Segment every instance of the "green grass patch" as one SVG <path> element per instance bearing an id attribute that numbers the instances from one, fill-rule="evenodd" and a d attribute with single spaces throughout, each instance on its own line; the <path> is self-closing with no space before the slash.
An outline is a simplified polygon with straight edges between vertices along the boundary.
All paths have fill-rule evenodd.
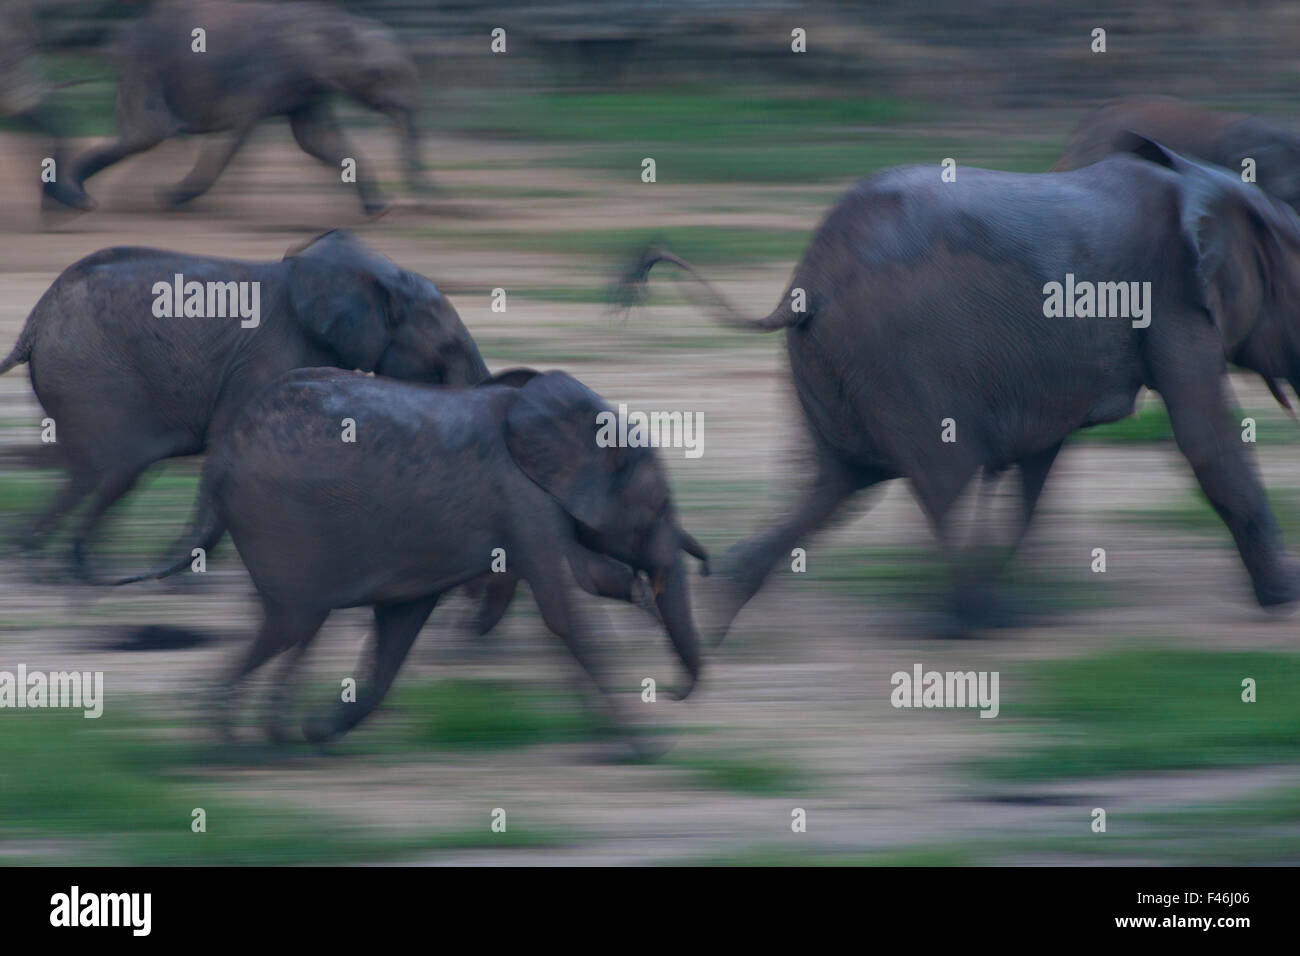
<path id="1" fill-rule="evenodd" d="M 714 147 L 722 137 L 728 142 L 761 143 L 892 125 L 924 117 L 925 111 L 917 104 L 859 96 L 798 96 L 778 88 L 733 90 L 705 87 L 680 86 L 636 91 L 551 91 L 532 94 L 515 90 L 494 95 L 476 94 L 473 103 L 448 111 L 443 124 L 460 131 L 552 143 L 566 141 L 688 143 Z"/>
<path id="2" fill-rule="evenodd" d="M 584 710 L 570 695 L 488 680 L 458 679 L 397 688 L 385 706 L 395 719 L 394 741 L 406 746 L 427 749 L 483 751 L 587 740 L 600 736 L 608 730 L 593 714 Z"/>
<path id="3" fill-rule="evenodd" d="M 759 756 L 727 753 L 670 751 L 660 762 L 665 766 L 687 771 L 691 784 L 696 787 L 758 796 L 773 795 L 791 796 L 807 792 L 808 785 L 793 767 Z"/>
<path id="4" fill-rule="evenodd" d="M 1297 762 L 1300 758 L 1300 697 L 1292 692 L 1300 681 L 1300 655 L 1257 652 L 1130 650 L 1082 658 L 1034 664 L 1018 683 L 1027 696 L 1003 694 L 1000 719 L 1032 734 L 1014 754 L 983 760 L 980 768 L 996 778 L 1033 780 L 1153 771 Z M 1258 682 L 1258 702 L 1242 702 L 1242 679 L 1249 677 Z"/>
<path id="5" fill-rule="evenodd" d="M 1173 432 L 1166 407 L 1159 401 L 1149 401 L 1133 415 L 1121 420 L 1080 430 L 1072 436 L 1071 441 L 1117 443 L 1150 443 L 1173 442 Z M 1269 445 L 1294 444 L 1300 440 L 1300 429 L 1295 422 L 1271 412 L 1241 411 L 1241 417 L 1252 417 L 1256 423 L 1256 443 Z"/>
<path id="6" fill-rule="evenodd" d="M 149 469 L 127 496 L 116 503 L 105 516 L 91 547 L 92 553 L 122 556 L 155 558 L 173 545 L 188 525 L 197 498 L 200 463 L 196 460 L 175 460 L 161 463 Z M 15 530 L 36 514 L 62 489 L 65 474 L 55 468 L 0 472 L 0 522 L 7 528 Z M 79 509 L 60 520 L 59 529 L 64 536 L 76 525 Z M 51 550 L 61 547 L 57 537 L 46 545 Z"/>
<path id="7" fill-rule="evenodd" d="M 871 548 L 843 547 L 824 552 L 815 562 L 810 558 L 807 576 L 811 582 L 846 595 L 894 604 L 913 605 L 933 602 L 936 595 L 946 594 L 951 588 L 950 570 L 936 548 Z M 1035 566 L 1013 559 L 995 582 L 1011 606 L 1027 613 L 1119 606 L 1125 602 L 1125 589 L 1090 573 L 1085 565 L 1082 570 Z"/>
<path id="8" fill-rule="evenodd" d="M 239 797 L 233 785 L 221 779 L 201 746 L 181 740 L 163 726 L 132 715 L 114 698 L 100 720 L 86 720 L 79 711 L 0 711 L 0 828 L 11 849 L 0 851 L 14 863 L 26 858 L 13 850 L 32 840 L 66 843 L 68 859 L 84 864 L 88 859 L 130 865 L 331 864 L 396 860 L 423 852 L 483 847 L 551 845 L 556 838 L 523 828 L 493 835 L 488 828 L 408 832 L 397 835 L 313 812 Z M 192 812 L 196 807 L 206 810 L 207 833 L 191 832 Z M 53 862 L 45 852 L 33 861 Z"/>

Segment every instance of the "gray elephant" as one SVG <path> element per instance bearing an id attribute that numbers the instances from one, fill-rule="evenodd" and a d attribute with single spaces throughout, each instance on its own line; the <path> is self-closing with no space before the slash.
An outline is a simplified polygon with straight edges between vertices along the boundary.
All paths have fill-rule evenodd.
<path id="1" fill-rule="evenodd" d="M 1262 487 L 1225 404 L 1225 359 L 1260 373 L 1281 398 L 1279 379 L 1300 383 L 1300 329 L 1292 315 L 1300 284 L 1300 221 L 1289 207 L 1227 172 L 1186 159 L 1148 140 L 1133 137 L 1131 150 L 1073 172 L 1030 175 L 960 168 L 955 182 L 942 182 L 939 167 L 903 167 L 866 177 L 848 191 L 815 232 L 778 308 L 762 319 L 743 318 L 703 279 L 711 308 L 726 325 L 754 331 L 784 330 L 796 390 L 817 450 L 817 473 L 794 514 L 768 532 L 734 546 L 723 559 L 715 636 L 720 638 L 775 565 L 827 521 L 854 492 L 891 478 L 906 477 L 948 551 L 955 552 L 949 510 L 978 469 L 994 474 L 1018 464 L 1026 480 L 1022 535 L 1063 439 L 1077 429 L 1129 416 L 1142 385 L 1163 394 L 1176 440 L 1211 503 L 1230 529 L 1262 606 L 1290 603 L 1300 597 L 1296 563 L 1286 554 Z M 985 575 L 968 568 L 957 572 L 952 611 L 962 627 L 986 624 Z M 653 264 L 668 261 L 699 277 L 688 264 L 664 251 L 651 251 L 633 268 L 623 292 L 634 297 Z"/>
<path id="2" fill-rule="evenodd" d="M 1052 171 L 1072 170 L 1091 164 L 1122 147 L 1132 132 L 1159 142 L 1171 150 L 1227 168 L 1240 176 L 1243 172 L 1243 160 L 1254 160 L 1255 182 L 1268 192 L 1300 211 L 1300 136 L 1262 117 L 1205 110 L 1171 97 L 1139 96 L 1111 101 L 1085 116 L 1074 130 Z"/>
<path id="3" fill-rule="evenodd" d="M 597 416 L 608 409 L 599 397 L 564 373 L 517 372 L 472 388 L 434 388 L 330 369 L 299 369 L 284 376 L 247 405 L 234 428 L 212 449 L 205 464 L 195 521 L 176 562 L 124 582 L 168 575 L 189 566 L 192 547 L 210 548 L 228 530 L 263 602 L 264 618 L 256 639 L 234 670 L 226 703 L 249 673 L 283 650 L 291 653 L 276 687 L 269 732 L 281 739 L 295 665 L 333 608 L 374 606 L 375 648 L 368 685 L 356 700 L 309 719 L 303 729 L 309 740 L 322 741 L 351 729 L 382 701 L 417 634 L 444 592 L 492 575 L 494 561 L 505 561 L 504 572 L 527 581 L 547 627 L 561 638 L 599 688 L 602 671 L 569 595 L 571 574 L 582 580 L 588 573 L 573 556 L 597 556 L 650 579 L 658 612 L 688 676 L 677 696 L 689 694 L 701 671 L 682 550 L 706 561 L 704 550 L 679 526 L 664 471 L 650 449 L 599 446 Z M 355 422 L 354 441 L 344 441 L 343 419 Z"/>
<path id="4" fill-rule="evenodd" d="M 304 366 L 334 366 L 429 383 L 474 384 L 489 377 L 486 366 L 450 301 L 426 278 L 402 269 L 346 233 L 334 230 L 278 262 L 247 262 L 141 248 L 112 248 L 90 255 L 66 269 L 37 302 L 0 372 L 30 362 L 33 390 L 55 427 L 54 437 L 70 475 L 65 487 L 22 536 L 23 548 L 34 549 L 40 536 L 88 495 L 92 501 L 73 534 L 72 565 L 85 578 L 85 543 L 107 508 L 126 493 L 145 469 L 161 459 L 198 453 L 230 427 L 243 403 L 283 372 Z"/>
<path id="5" fill-rule="evenodd" d="M 119 139 L 76 158 L 70 178 L 79 196 L 70 204 L 91 209 L 95 205 L 83 189 L 86 180 L 105 168 L 180 134 L 231 133 L 224 143 L 207 143 L 195 168 L 163 197 L 169 205 L 180 205 L 206 192 L 259 123 L 272 116 L 286 116 L 300 148 L 342 175 L 344 159 L 356 159 L 355 180 L 366 213 L 375 215 L 388 205 L 369 169 L 345 139 L 328 101 L 331 94 L 343 94 L 396 120 L 401 126 L 406 177 L 411 188 L 422 188 L 416 119 L 419 77 L 411 60 L 385 26 L 318 3 L 234 3 L 227 0 L 188 0 L 158 5 L 145 16 L 123 26 L 111 49 L 120 76 L 116 107 Z"/>

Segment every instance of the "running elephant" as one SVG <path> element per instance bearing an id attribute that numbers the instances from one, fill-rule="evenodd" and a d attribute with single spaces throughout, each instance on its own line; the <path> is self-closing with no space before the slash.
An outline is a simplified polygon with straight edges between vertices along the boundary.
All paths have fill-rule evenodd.
<path id="1" fill-rule="evenodd" d="M 721 597 L 713 636 L 720 638 L 775 565 L 825 523 L 856 492 L 890 478 L 906 477 L 950 555 L 956 549 L 949 511 L 974 473 L 1019 466 L 1024 480 L 1022 537 L 1061 443 L 1077 429 L 1127 417 L 1143 385 L 1162 393 L 1179 447 L 1234 539 L 1261 605 L 1282 605 L 1300 598 L 1298 566 L 1284 551 L 1277 523 L 1225 402 L 1225 359 L 1260 373 L 1283 403 L 1282 380 L 1300 385 L 1300 329 L 1293 312 L 1300 295 L 1300 220 L 1289 207 L 1229 172 L 1189 160 L 1149 140 L 1132 137 L 1130 150 L 1070 173 L 1020 174 L 964 168 L 948 183 L 938 167 L 898 167 L 862 179 L 833 207 L 809 243 L 780 304 L 764 318 L 744 318 L 686 263 L 666 251 L 649 251 L 627 276 L 623 292 L 633 299 L 653 264 L 671 262 L 698 278 L 714 312 L 727 325 L 751 331 L 784 331 L 796 391 L 816 449 L 817 472 L 794 514 L 767 532 L 734 546 L 720 562 Z M 986 569 L 956 572 L 952 611 L 966 627 L 987 624 Z"/>
<path id="2" fill-rule="evenodd" d="M 246 406 L 233 430 L 214 446 L 205 464 L 195 520 L 175 562 L 122 583 L 174 573 L 189 566 L 192 547 L 210 548 L 228 530 L 264 605 L 263 625 L 220 696 L 228 718 L 241 681 L 273 656 L 290 652 L 275 688 L 268 733 L 282 740 L 296 665 L 332 609 L 373 605 L 376 633 L 370 680 L 358 696 L 308 720 L 302 728 L 309 741 L 327 740 L 354 727 L 381 703 L 418 633 L 444 593 L 469 582 L 508 574 L 527 581 L 547 627 L 562 639 L 600 690 L 604 677 L 586 625 L 572 603 L 571 580 L 589 577 L 588 558 L 649 579 L 656 607 L 687 675 L 676 696 L 685 697 L 698 681 L 701 664 L 682 552 L 708 559 L 700 545 L 680 527 L 663 468 L 650 448 L 602 447 L 596 416 L 609 410 L 598 396 L 564 373 L 522 371 L 524 383 L 491 381 L 472 388 L 435 388 L 329 369 L 300 369 L 285 375 Z M 354 441 L 342 441 L 340 421 L 355 422 Z"/>
<path id="3" fill-rule="evenodd" d="M 229 428 L 244 403 L 281 373 L 304 366 L 334 366 L 429 383 L 476 384 L 489 376 L 476 345 L 448 299 L 427 278 L 401 268 L 343 231 L 332 231 L 278 262 L 251 262 L 124 246 L 96 252 L 66 269 L 35 305 L 10 355 L 0 363 L 0 373 L 29 362 L 33 389 L 54 427 L 55 442 L 70 474 L 62 491 L 20 538 L 24 550 L 32 550 L 65 513 L 89 496 L 92 501 L 74 530 L 71 549 L 72 570 L 85 579 L 85 544 L 106 510 L 157 460 L 198 453 Z"/>
<path id="4" fill-rule="evenodd" d="M 207 192 L 259 123 L 270 117 L 286 116 L 299 147 L 343 176 L 345 158 L 356 160 L 355 181 L 366 214 L 377 214 L 388 206 L 367 163 L 361 159 L 343 135 L 329 102 L 331 94 L 343 94 L 399 123 L 408 186 L 423 189 L 417 130 L 418 73 L 411 59 L 385 26 L 318 3 L 236 3 L 225 0 L 186 0 L 159 5 L 141 18 L 123 25 L 110 50 L 119 73 L 117 100 L 118 139 L 76 158 L 71 177 L 81 209 L 95 205 L 83 189 L 86 180 L 107 167 L 182 134 L 229 133 L 225 141 L 206 144 L 193 171 L 162 197 L 170 207 L 185 203 Z"/>

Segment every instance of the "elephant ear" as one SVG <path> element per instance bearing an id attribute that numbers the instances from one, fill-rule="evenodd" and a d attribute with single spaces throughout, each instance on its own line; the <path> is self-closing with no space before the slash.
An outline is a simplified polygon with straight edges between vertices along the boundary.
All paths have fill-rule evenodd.
<path id="1" fill-rule="evenodd" d="M 1252 280 L 1261 296 L 1269 281 L 1264 268 L 1280 238 L 1277 230 L 1286 226 L 1275 214 L 1274 203 L 1266 194 L 1219 167 L 1193 161 L 1137 134 L 1124 133 L 1129 151 L 1178 173 L 1180 230 L 1194 256 L 1197 287 L 1206 310 L 1223 339 L 1226 353 L 1231 356 L 1254 329 L 1260 310 L 1243 308 L 1237 298 Z"/>
<path id="2" fill-rule="evenodd" d="M 506 414 L 505 429 L 507 446 L 516 463 L 529 478 L 558 500 L 569 514 L 588 527 L 597 530 L 609 527 L 618 507 L 616 495 L 621 473 L 635 449 L 602 446 L 598 442 L 602 421 L 613 414 L 599 396 L 563 372 L 550 372 L 534 377 L 523 386 Z"/>
<path id="3" fill-rule="evenodd" d="M 537 370 L 526 367 L 518 367 L 501 371 L 492 375 L 478 384 L 481 387 L 497 385 L 517 388 L 521 388 L 533 379 L 543 374 Z"/>
<path id="4" fill-rule="evenodd" d="M 287 285 L 290 308 L 302 328 L 312 337 L 336 354 L 342 367 L 374 371 L 390 343 L 396 312 L 393 306 L 393 292 L 402 288 L 406 278 L 402 270 L 389 260 L 367 248 L 348 232 L 336 230 L 324 234 L 306 245 L 286 252 L 285 261 L 289 264 Z"/>

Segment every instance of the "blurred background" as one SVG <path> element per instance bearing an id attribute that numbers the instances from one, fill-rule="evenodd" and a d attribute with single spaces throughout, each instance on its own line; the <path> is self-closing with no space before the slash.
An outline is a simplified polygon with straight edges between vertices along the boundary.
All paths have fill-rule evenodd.
<path id="1" fill-rule="evenodd" d="M 1300 863 L 1300 672 L 1295 625 L 1257 610 L 1228 534 L 1196 489 L 1157 396 L 1144 396 L 1137 417 L 1074 436 L 1058 464 L 1009 585 L 1030 612 L 1024 626 L 968 641 L 935 641 L 926 620 L 944 581 L 932 536 L 906 485 L 897 482 L 810 544 L 806 574 L 778 573 L 742 614 L 690 702 L 639 704 L 640 680 L 672 666 L 664 637 L 636 610 L 606 605 L 608 655 L 645 730 L 674 744 L 657 763 L 602 763 L 600 729 L 578 698 L 572 663 L 524 598 L 491 636 L 472 640 L 461 625 L 470 605 L 451 601 L 434 614 L 385 707 L 329 752 L 256 743 L 263 685 L 252 687 L 242 743 L 213 743 L 200 695 L 255 628 L 259 606 L 229 543 L 210 558 L 208 575 L 114 591 L 69 585 L 56 564 L 0 559 L 0 670 L 103 670 L 106 714 L 0 711 L 0 863 L 807 863 Z M 424 165 L 437 194 L 404 192 L 396 130 L 360 105 L 339 99 L 341 125 L 396 203 L 383 219 L 365 219 L 350 185 L 298 149 L 282 119 L 265 122 L 210 191 L 181 212 L 163 212 L 154 195 L 190 170 L 201 138 L 175 139 L 107 170 L 88 185 L 100 208 L 83 215 L 41 209 L 37 174 L 49 137 L 12 115 L 0 116 L 0 347 L 7 351 L 41 292 L 74 260 L 108 245 L 143 245 L 252 260 L 271 259 L 320 231 L 343 225 L 449 294 L 493 371 L 517 365 L 565 368 L 614 403 L 704 413 L 704 457 L 663 453 L 685 526 L 717 553 L 775 520 L 808 474 L 781 339 L 720 330 L 664 275 L 651 282 L 647 307 L 612 319 L 605 297 L 624 255 L 651 237 L 665 240 L 752 315 L 772 308 L 819 217 L 851 181 L 876 169 L 909 162 L 1045 171 L 1084 111 L 1114 96 L 1163 92 L 1209 107 L 1264 114 L 1295 129 L 1300 7 L 1285 2 L 1044 4 L 1035 2 L 801 3 L 692 0 L 492 3 L 388 0 L 332 4 L 390 26 L 420 68 Z M 114 73 L 100 49 L 108 34 L 149 13 L 149 3 L 0 0 L 3 24 L 25 22 L 31 39 L 0 48 L 0 73 L 37 86 L 48 123 L 73 155 L 114 134 Z M 112 514 L 93 552 L 100 567 L 122 572 L 151 562 L 182 530 L 194 498 L 199 460 L 164 462 Z M 58 486 L 25 370 L 0 378 L 0 533 L 6 536 Z M 1300 431 L 1253 377 L 1232 376 L 1239 405 L 1259 423 L 1258 461 L 1293 552 L 1300 541 Z M 999 670 L 1002 713 L 892 709 L 890 675 L 920 662 L 926 670 Z M 362 651 L 369 611 L 335 612 L 313 650 L 303 706 L 325 702 Z M 1090 832 L 1093 808 L 1108 810 L 1108 833 Z M 208 833 L 190 832 L 193 808 L 206 808 Z M 808 811 L 808 833 L 791 833 L 793 808 Z M 1259 681 L 1258 703 L 1240 701 L 1245 677 Z M 807 54 L 791 53 L 792 29 L 807 30 Z M 1093 548 L 1107 549 L 1107 573 L 1090 571 Z M 492 29 L 506 30 L 507 53 L 490 53 Z M 489 831 L 496 807 L 508 811 L 507 833 Z M 657 182 L 641 182 L 643 158 L 655 158 Z M 492 289 L 507 290 L 507 311 L 492 312 Z M 1090 51 L 1097 27 L 1107 30 L 1105 54 Z M 1012 509 L 1010 480 L 994 506 Z"/>

